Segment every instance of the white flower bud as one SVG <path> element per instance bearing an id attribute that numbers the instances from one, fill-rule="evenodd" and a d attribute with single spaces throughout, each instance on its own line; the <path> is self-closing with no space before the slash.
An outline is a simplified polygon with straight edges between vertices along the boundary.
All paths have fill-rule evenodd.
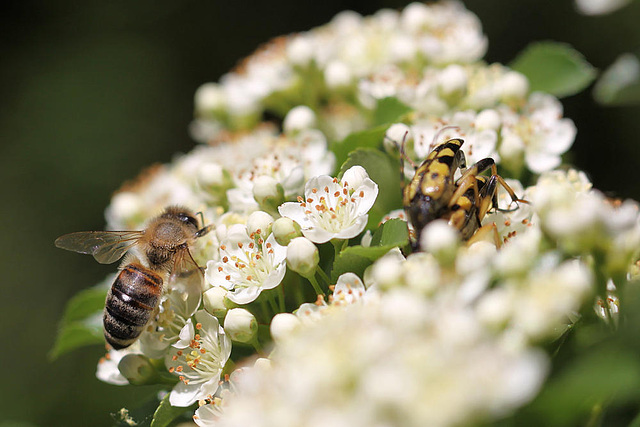
<path id="1" fill-rule="evenodd" d="M 205 83 L 198 88 L 195 93 L 195 109 L 199 112 L 205 112 L 222 109 L 224 107 L 225 101 L 224 93 L 219 84 L 215 83 Z"/>
<path id="2" fill-rule="evenodd" d="M 475 126 L 478 131 L 487 129 L 492 130 L 498 130 L 502 122 L 500 116 L 497 111 L 491 109 L 487 109 L 480 112 L 476 117 L 475 122 Z"/>
<path id="3" fill-rule="evenodd" d="M 225 184 L 224 170 L 222 166 L 217 163 L 213 162 L 208 162 L 199 166 L 198 170 L 196 172 L 197 182 L 205 187 L 214 186 L 221 186 Z"/>
<path id="4" fill-rule="evenodd" d="M 296 35 L 287 43 L 286 52 L 287 56 L 293 65 L 306 65 L 312 60 L 314 53 L 313 45 L 308 37 L 301 35 Z"/>
<path id="5" fill-rule="evenodd" d="M 521 138 L 515 135 L 507 135 L 502 137 L 503 138 L 499 148 L 499 153 L 501 157 L 505 160 L 511 160 L 518 159 L 523 153 L 525 148 L 524 143 Z"/>
<path id="6" fill-rule="evenodd" d="M 305 129 L 314 128 L 316 125 L 316 116 L 313 110 L 307 106 L 302 105 L 292 108 L 286 115 L 283 122 L 283 129 L 285 133 L 291 133 Z"/>
<path id="7" fill-rule="evenodd" d="M 260 235 L 266 238 L 270 233 L 270 229 L 275 219 L 269 214 L 263 211 L 256 211 L 251 213 L 247 219 L 247 232 L 250 236 L 254 234 Z"/>
<path id="8" fill-rule="evenodd" d="M 124 218 L 126 219 L 134 217 L 142 211 L 143 207 L 143 203 L 140 196 L 132 192 L 125 191 L 115 194 L 111 201 L 111 203 L 107 210 L 107 215 L 108 219 L 112 218 Z"/>
<path id="9" fill-rule="evenodd" d="M 374 263 L 371 268 L 371 279 L 375 285 L 388 289 L 400 285 L 402 281 L 403 269 L 402 265 L 404 258 L 401 253 L 392 250 Z"/>
<path id="10" fill-rule="evenodd" d="M 251 341 L 257 333 L 258 325 L 256 318 L 248 310 L 241 308 L 235 308 L 228 311 L 224 321 L 224 329 L 228 336 L 234 341 L 247 343 Z"/>
<path id="11" fill-rule="evenodd" d="M 479 320 L 484 324 L 493 328 L 499 328 L 504 327 L 510 316 L 512 315 L 511 310 L 513 310 L 514 305 L 512 292 L 505 288 L 499 288 L 485 293 L 480 299 L 478 303 L 477 312 Z"/>
<path id="12" fill-rule="evenodd" d="M 353 77 L 351 71 L 348 66 L 344 63 L 340 61 L 332 61 L 328 63 L 324 71 L 324 77 L 326 85 L 330 89 L 334 89 L 347 86 L 351 84 Z"/>
<path id="13" fill-rule="evenodd" d="M 347 182 L 351 188 L 356 189 L 363 183 L 365 179 L 369 178 L 368 174 L 362 166 L 356 165 L 348 169 L 344 174 L 342 178 L 342 182 Z"/>
<path id="14" fill-rule="evenodd" d="M 428 6 L 422 3 L 414 2 L 405 7 L 402 13 L 402 22 L 401 27 L 411 32 L 416 32 L 420 31 L 424 28 L 428 28 L 432 24 L 433 14 Z"/>
<path id="15" fill-rule="evenodd" d="M 445 97 L 453 95 L 462 94 L 466 91 L 468 80 L 467 74 L 465 70 L 462 66 L 455 64 L 447 66 L 438 77 L 438 82 L 441 92 Z"/>
<path id="16" fill-rule="evenodd" d="M 215 286 L 203 293 L 203 302 L 205 310 L 216 317 L 221 318 L 226 314 L 228 309 L 225 304 L 225 299 L 227 292 L 227 290 L 219 286 Z"/>
<path id="17" fill-rule="evenodd" d="M 155 382 L 157 375 L 157 371 L 146 356 L 139 354 L 134 354 L 130 353 L 123 357 L 118 364 L 118 369 L 123 376 L 128 380 L 130 384 L 137 385 L 151 384 Z"/>
<path id="18" fill-rule="evenodd" d="M 414 138 L 410 127 L 403 123 L 395 123 L 387 129 L 383 143 L 386 151 L 391 152 L 397 152 L 398 148 L 404 143 Z"/>
<path id="19" fill-rule="evenodd" d="M 281 205 L 284 201 L 284 190 L 281 184 L 274 178 L 270 176 L 265 175 L 257 177 L 254 181 L 253 192 L 254 198 L 262 209 L 270 211 L 275 211 L 279 205 Z"/>
<path id="20" fill-rule="evenodd" d="M 270 327 L 271 336 L 276 343 L 280 342 L 288 336 L 290 335 L 293 330 L 301 324 L 301 322 L 297 316 L 290 313 L 279 313 L 273 317 Z"/>
<path id="21" fill-rule="evenodd" d="M 431 253 L 442 263 L 448 263 L 454 260 L 457 250 L 460 237 L 458 232 L 444 220 L 436 220 L 428 224 L 423 230 L 420 237 L 420 246 L 423 251 Z"/>
<path id="22" fill-rule="evenodd" d="M 344 10 L 335 15 L 331 21 L 329 25 L 335 29 L 339 33 L 350 33 L 358 30 L 362 23 L 363 19 L 361 15 L 354 11 L 348 10 Z"/>
<path id="23" fill-rule="evenodd" d="M 254 364 L 254 368 L 258 370 L 263 371 L 267 370 L 271 368 L 271 360 L 267 358 L 257 358 Z"/>
<path id="24" fill-rule="evenodd" d="M 529 89 L 529 83 L 526 77 L 520 73 L 515 71 L 509 71 L 502 77 L 500 85 L 501 91 L 501 96 L 503 100 L 523 99 L 525 98 Z"/>
<path id="25" fill-rule="evenodd" d="M 287 247 L 287 264 L 290 269 L 305 277 L 313 274 L 319 262 L 319 253 L 317 247 L 308 239 L 304 237 L 297 237 L 291 241 Z"/>
<path id="26" fill-rule="evenodd" d="M 389 43 L 389 59 L 394 63 L 399 63 L 407 61 L 412 61 L 418 50 L 418 44 L 414 38 L 406 34 L 392 34 Z"/>
<path id="27" fill-rule="evenodd" d="M 280 245 L 285 246 L 289 245 L 292 239 L 302 236 L 300 225 L 296 222 L 289 218 L 285 217 L 281 217 L 276 220 L 272 225 L 272 232 L 276 240 Z"/>

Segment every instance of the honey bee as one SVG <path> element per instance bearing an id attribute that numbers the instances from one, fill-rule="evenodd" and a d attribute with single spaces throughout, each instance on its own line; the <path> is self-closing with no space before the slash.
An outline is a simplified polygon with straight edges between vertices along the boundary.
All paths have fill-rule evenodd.
<path id="1" fill-rule="evenodd" d="M 197 238 L 209 233 L 211 226 L 200 226 L 194 214 L 184 207 L 171 206 L 166 208 L 163 213 L 149 221 L 145 229 L 141 231 L 94 231 L 70 233 L 57 238 L 54 244 L 60 248 L 84 254 L 91 254 L 101 264 L 111 264 L 126 255 L 119 268 L 120 272 L 108 292 L 103 315 L 104 335 L 107 342 L 115 349 L 126 348 L 136 341 L 158 305 L 163 289 L 163 284 L 177 278 L 188 280 L 203 280 L 202 271 L 191 255 L 190 248 Z"/>
<path id="2" fill-rule="evenodd" d="M 499 208 L 497 202 L 498 183 L 507 191 L 514 203 L 528 203 L 528 201 L 518 198 L 512 189 L 498 173 L 495 161 L 491 158 L 483 158 L 467 169 L 465 156 L 461 148 L 464 142 L 461 138 L 454 138 L 435 146 L 424 161 L 419 166 L 413 165 L 416 173 L 407 186 L 404 182 L 404 159 L 411 161 L 400 146 L 401 162 L 401 178 L 404 207 L 410 222 L 419 236 L 422 229 L 430 222 L 436 219 L 446 219 L 450 225 L 459 230 L 463 240 L 470 240 L 480 229 L 484 234 L 493 233 L 492 238 L 499 248 L 500 243 L 495 224 L 481 227 L 482 219 L 490 210 L 508 212 L 513 210 Z M 479 175 L 488 170 L 492 170 L 490 177 Z M 417 238 L 412 244 L 413 250 L 418 250 Z M 459 169 L 462 174 L 456 181 L 454 175 Z"/>

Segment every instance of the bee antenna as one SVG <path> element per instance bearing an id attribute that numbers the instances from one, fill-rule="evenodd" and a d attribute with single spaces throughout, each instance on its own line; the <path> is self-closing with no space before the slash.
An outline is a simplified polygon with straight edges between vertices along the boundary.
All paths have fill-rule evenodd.
<path id="1" fill-rule="evenodd" d="M 203 213 L 202 211 L 198 211 L 196 214 L 196 216 L 200 216 L 201 223 L 204 228 L 204 226 L 205 222 Z"/>
<path id="2" fill-rule="evenodd" d="M 195 214 L 200 217 L 202 226 L 202 228 L 197 231 L 195 237 L 197 238 L 206 235 L 214 226 L 213 224 L 205 225 L 204 226 L 205 221 L 204 216 L 202 211 L 200 211 Z"/>

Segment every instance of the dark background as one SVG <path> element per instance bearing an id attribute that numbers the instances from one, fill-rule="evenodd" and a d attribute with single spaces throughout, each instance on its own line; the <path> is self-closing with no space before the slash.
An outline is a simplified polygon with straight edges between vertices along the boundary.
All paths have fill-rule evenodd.
<path id="1" fill-rule="evenodd" d="M 325 23 L 341 10 L 352 9 L 367 15 L 383 7 L 402 8 L 406 1 L 316 1 L 244 2 L 183 1 L 85 2 L 27 0 L 3 7 L 1 12 L 0 123 L 0 223 L 2 271 L 0 309 L 0 426 L 109 426 L 109 414 L 125 405 L 132 407 L 152 390 L 108 385 L 95 380 L 95 364 L 104 351 L 97 347 L 70 353 L 51 363 L 47 358 L 65 302 L 80 289 L 98 282 L 115 267 L 99 265 L 89 258 L 54 249 L 53 242 L 58 235 L 72 231 L 104 228 L 103 212 L 113 191 L 149 164 L 169 161 L 174 153 L 188 151 L 193 146 L 186 129 L 192 116 L 194 91 L 202 83 L 216 80 L 260 44 L 277 35 L 304 30 Z M 584 17 L 575 12 L 571 1 L 542 2 L 531 0 L 468 0 L 465 5 L 479 16 L 490 42 L 486 61 L 508 63 L 529 41 L 550 39 L 570 43 L 594 65 L 602 70 L 622 52 L 637 52 L 640 39 L 640 7 L 638 3 L 605 17 Z M 595 105 L 588 91 L 564 100 L 566 116 L 575 120 L 579 132 L 573 151 L 573 163 L 589 172 L 596 186 L 612 195 L 640 199 L 639 107 L 607 108 Z"/>

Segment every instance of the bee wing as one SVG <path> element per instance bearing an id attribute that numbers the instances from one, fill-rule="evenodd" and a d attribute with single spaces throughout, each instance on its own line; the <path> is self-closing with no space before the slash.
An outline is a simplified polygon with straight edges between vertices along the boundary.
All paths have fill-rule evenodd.
<path id="1" fill-rule="evenodd" d="M 194 259 L 188 248 L 185 247 L 177 252 L 174 259 L 174 264 L 169 281 L 174 282 L 178 281 L 183 282 L 187 286 L 197 286 L 200 290 L 204 277 L 203 270 Z"/>
<path id="2" fill-rule="evenodd" d="M 109 264 L 114 262 L 121 258 L 131 247 L 135 245 L 140 238 L 144 233 L 141 231 L 91 231 L 87 232 L 77 232 L 64 235 L 55 240 L 55 245 L 60 248 L 84 254 L 91 254 L 100 263 L 105 264 Z"/>

